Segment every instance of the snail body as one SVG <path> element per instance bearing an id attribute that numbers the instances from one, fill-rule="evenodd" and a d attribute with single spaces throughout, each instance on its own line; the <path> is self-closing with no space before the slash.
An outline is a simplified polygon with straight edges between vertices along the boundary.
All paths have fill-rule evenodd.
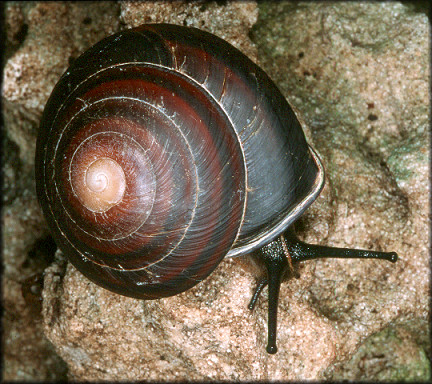
<path id="1" fill-rule="evenodd" d="M 92 281 L 116 293 L 142 299 L 155 299 L 174 295 L 187 290 L 206 278 L 224 258 L 257 252 L 264 260 L 274 260 L 274 253 L 264 251 L 279 238 L 284 240 L 275 253 L 286 259 L 288 244 L 297 244 L 288 256 L 296 262 L 320 256 L 299 252 L 301 245 L 293 236 L 283 235 L 320 193 L 324 182 L 324 169 L 317 155 L 307 143 L 301 126 L 293 110 L 268 76 L 242 53 L 220 38 L 196 29 L 164 24 L 148 24 L 107 37 L 78 57 L 61 78 L 49 98 L 41 121 L 36 153 L 36 182 L 38 198 L 54 238 L 73 265 Z M 287 264 L 283 262 L 274 284 L 264 280 L 260 286 L 277 284 L 275 300 Z M 388 254 L 374 255 L 356 254 L 348 257 L 396 258 Z M 269 311 L 269 323 L 275 329 L 276 314 L 274 306 Z M 270 353 L 275 352 L 275 330 L 268 347 Z"/>

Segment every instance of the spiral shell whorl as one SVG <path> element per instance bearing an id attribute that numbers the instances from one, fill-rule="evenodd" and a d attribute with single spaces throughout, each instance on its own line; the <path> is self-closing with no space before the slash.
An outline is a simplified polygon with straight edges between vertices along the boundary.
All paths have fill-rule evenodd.
<path id="1" fill-rule="evenodd" d="M 91 163 L 84 172 L 83 177 L 77 178 L 76 182 L 72 182 L 72 186 L 81 203 L 88 209 L 94 212 L 104 212 L 108 210 L 119 203 L 123 197 L 126 186 L 126 182 L 124 173 L 121 167 L 116 161 L 109 158 L 100 158 Z"/>
<path id="2" fill-rule="evenodd" d="M 40 171 L 46 181 L 43 190 L 44 200 L 57 234 L 57 239 L 67 251 L 70 260 L 90 278 L 111 290 L 134 297 L 153 298 L 175 294 L 189 288 L 206 277 L 226 254 L 236 239 L 244 209 L 245 187 L 245 169 L 236 134 L 227 118 L 210 97 L 198 90 L 196 84 L 175 72 L 143 63 L 139 65 L 126 63 L 98 70 L 84 81 L 77 84 L 67 98 L 56 97 L 52 100 L 65 100 L 57 108 L 54 117 L 44 116 L 43 129 L 50 129 L 47 138 L 39 150 L 44 156 L 45 167 Z"/>

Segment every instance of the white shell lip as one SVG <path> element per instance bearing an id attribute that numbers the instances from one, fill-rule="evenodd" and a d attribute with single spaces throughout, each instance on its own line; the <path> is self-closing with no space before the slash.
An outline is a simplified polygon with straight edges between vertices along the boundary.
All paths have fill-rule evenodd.
<path id="1" fill-rule="evenodd" d="M 324 187 L 325 173 L 323 165 L 319 157 L 313 148 L 309 144 L 309 148 L 318 170 L 316 179 L 309 194 L 305 196 L 303 200 L 286 216 L 275 226 L 268 231 L 263 233 L 249 242 L 241 246 L 232 248 L 225 257 L 228 258 L 235 257 L 248 254 L 268 244 L 275 239 L 281 234 L 296 220 L 300 217 L 303 213 L 314 201 L 318 196 Z"/>

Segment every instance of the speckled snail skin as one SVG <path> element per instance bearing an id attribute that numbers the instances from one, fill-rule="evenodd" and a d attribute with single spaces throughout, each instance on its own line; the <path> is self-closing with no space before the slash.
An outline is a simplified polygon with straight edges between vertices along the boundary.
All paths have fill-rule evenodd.
<path id="1" fill-rule="evenodd" d="M 300 243 L 289 228 L 315 199 L 323 187 L 324 171 L 319 158 L 307 143 L 301 126 L 292 109 L 270 78 L 242 53 L 220 38 L 197 29 L 164 24 L 148 24 L 105 38 L 76 59 L 57 84 L 44 110 L 37 143 L 36 176 L 38 198 L 56 242 L 76 268 L 96 284 L 119 294 L 142 299 L 154 299 L 171 296 L 187 290 L 205 279 L 225 257 L 255 253 L 266 267 L 266 275 L 260 282 L 250 304 L 252 309 L 263 287 L 269 285 L 268 353 L 276 353 L 276 317 L 279 286 L 284 276 L 293 273 L 292 263 L 322 257 L 376 258 L 397 261 L 396 253 L 349 250 Z"/>

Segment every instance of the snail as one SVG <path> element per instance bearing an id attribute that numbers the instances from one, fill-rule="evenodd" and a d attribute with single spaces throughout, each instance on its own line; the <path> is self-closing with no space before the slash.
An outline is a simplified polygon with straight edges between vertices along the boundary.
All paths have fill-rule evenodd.
<path id="1" fill-rule="evenodd" d="M 48 100 L 41 119 L 36 151 L 36 183 L 38 199 L 55 241 L 74 266 L 93 282 L 118 294 L 141 299 L 155 299 L 175 295 L 189 289 L 205 279 L 224 258 L 255 253 L 266 266 L 267 272 L 258 285 L 249 307 L 253 308 L 262 289 L 269 285 L 268 332 L 267 352 L 276 353 L 276 323 L 279 286 L 285 274 L 294 272 L 292 263 L 323 257 L 372 258 L 396 262 L 398 254 L 363 250 L 340 249 L 303 243 L 293 234 L 292 225 L 319 195 L 324 185 L 324 168 L 317 154 L 308 144 L 296 114 L 271 79 L 245 55 L 224 40 L 198 29 L 166 24 L 146 24 L 105 38 L 78 57 L 61 77 Z"/>

